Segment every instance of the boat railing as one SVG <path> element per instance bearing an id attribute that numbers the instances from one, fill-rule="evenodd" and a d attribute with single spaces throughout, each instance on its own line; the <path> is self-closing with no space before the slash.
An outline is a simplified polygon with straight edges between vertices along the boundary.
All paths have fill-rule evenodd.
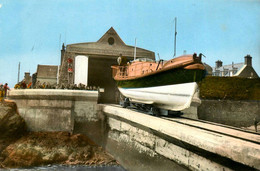
<path id="1" fill-rule="evenodd" d="M 121 78 L 129 77 L 128 76 L 128 66 L 119 66 L 119 71 L 117 72 L 117 76 Z"/>

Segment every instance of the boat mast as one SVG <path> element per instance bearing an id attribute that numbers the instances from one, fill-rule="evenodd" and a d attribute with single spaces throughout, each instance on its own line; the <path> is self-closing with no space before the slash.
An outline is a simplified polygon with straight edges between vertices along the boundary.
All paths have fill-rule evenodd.
<path id="1" fill-rule="evenodd" d="M 174 58 L 176 55 L 176 43 L 177 29 L 177 17 L 175 17 L 175 31 L 174 44 Z"/>
<path id="2" fill-rule="evenodd" d="M 134 60 L 136 60 L 136 39 L 135 37 L 135 42 L 134 55 Z"/>

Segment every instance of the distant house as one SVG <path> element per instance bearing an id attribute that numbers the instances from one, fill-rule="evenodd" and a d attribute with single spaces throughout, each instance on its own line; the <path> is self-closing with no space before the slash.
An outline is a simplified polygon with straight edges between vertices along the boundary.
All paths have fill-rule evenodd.
<path id="1" fill-rule="evenodd" d="M 32 81 L 32 77 L 30 76 L 30 72 L 25 72 L 24 75 L 25 73 L 24 78 L 22 81 L 23 81 L 27 84 L 31 83 Z"/>
<path id="2" fill-rule="evenodd" d="M 207 75 L 212 75 L 213 70 L 211 66 L 205 63 L 202 64 L 204 65 L 207 72 Z"/>
<path id="3" fill-rule="evenodd" d="M 40 83 L 44 83 L 44 82 L 49 84 L 52 85 L 57 83 L 58 67 L 59 66 L 51 65 L 38 65 L 37 68 L 37 81 L 40 81 Z"/>
<path id="4" fill-rule="evenodd" d="M 212 75 L 215 76 L 230 77 L 234 76 L 248 78 L 259 78 L 259 77 L 252 66 L 252 57 L 249 55 L 248 55 L 244 57 L 245 61 L 244 63 L 237 63 L 235 64 L 233 63 L 229 65 L 221 65 L 223 64 L 221 60 L 216 61 L 216 66 L 212 68 L 213 70 Z"/>

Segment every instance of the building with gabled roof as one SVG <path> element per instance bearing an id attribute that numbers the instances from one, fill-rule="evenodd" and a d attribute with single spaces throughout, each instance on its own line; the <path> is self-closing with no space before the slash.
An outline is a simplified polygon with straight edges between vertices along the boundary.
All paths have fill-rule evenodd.
<path id="1" fill-rule="evenodd" d="M 38 65 L 37 68 L 37 82 L 38 80 L 41 84 L 45 83 L 46 84 L 53 85 L 57 84 L 58 67 L 59 66 L 53 65 Z"/>
<path id="2" fill-rule="evenodd" d="M 64 44 L 61 51 L 61 61 L 59 77 L 59 84 L 77 84 L 81 83 L 87 86 L 91 87 L 95 86 L 96 87 L 104 88 L 104 91 L 101 95 L 100 103 L 110 103 L 117 102 L 119 94 L 115 81 L 112 78 L 112 72 L 111 65 L 117 65 L 117 59 L 120 55 L 120 54 L 130 60 L 134 60 L 134 46 L 126 45 L 114 29 L 112 26 L 97 42 L 93 42 L 70 44 L 66 46 L 66 48 Z M 136 58 L 149 58 L 154 60 L 155 56 L 154 52 L 144 49 L 136 47 Z"/>
<path id="3" fill-rule="evenodd" d="M 223 64 L 221 60 L 216 61 L 216 65 L 213 69 L 212 75 L 215 76 L 220 76 L 227 77 L 234 76 L 248 78 L 259 78 L 258 74 L 256 72 L 252 66 L 252 57 L 249 55 L 248 55 L 244 57 L 245 59 L 244 63 L 237 63 L 235 64 L 233 63 L 229 65 L 221 65 Z"/>

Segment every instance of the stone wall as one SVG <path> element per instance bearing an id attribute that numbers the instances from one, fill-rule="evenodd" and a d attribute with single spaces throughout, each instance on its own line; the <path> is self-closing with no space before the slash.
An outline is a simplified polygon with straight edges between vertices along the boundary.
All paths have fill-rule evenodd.
<path id="1" fill-rule="evenodd" d="M 104 125 L 102 142 L 104 147 L 128 170 L 174 170 L 174 163 L 180 164 L 177 166 L 178 170 L 187 168 L 193 170 L 226 170 L 242 168 L 246 170 L 250 167 L 260 167 L 260 163 L 256 160 L 260 159 L 255 155 L 259 153 L 258 145 L 241 140 L 233 137 L 220 134 L 214 132 L 217 126 L 214 126 L 213 131 L 198 128 L 196 124 L 191 127 L 188 125 L 177 122 L 173 122 L 160 118 L 141 113 L 127 109 L 120 108 L 116 106 L 108 105 L 103 105 L 100 110 L 103 111 L 103 121 Z M 161 162 L 150 163 L 145 160 L 148 158 Z M 158 163 L 162 163 L 169 162 L 167 167 Z M 97 143 L 102 141 L 96 141 Z"/>
<path id="2" fill-rule="evenodd" d="M 39 89 L 28 89 L 24 90 L 11 90 L 8 98 L 14 100 L 17 104 L 20 115 L 24 118 L 30 132 L 31 131 L 67 131 L 72 132 L 74 129 L 74 122 L 80 120 L 84 120 L 88 117 L 88 120 L 95 120 L 96 114 L 96 108 L 98 95 L 97 91 L 66 90 Z"/>
<path id="3" fill-rule="evenodd" d="M 57 83 L 57 78 L 37 78 L 37 82 L 38 80 L 42 85 L 43 83 L 51 85 L 56 85 Z"/>
<path id="4" fill-rule="evenodd" d="M 228 125 L 239 127 L 246 127 L 254 125 L 254 119 L 256 118 L 257 121 L 260 121 L 260 101 L 241 101 L 221 100 L 202 100 L 201 104 L 198 108 L 198 118 L 204 120 L 215 122 Z"/>
<path id="5" fill-rule="evenodd" d="M 241 73 L 240 72 L 238 76 L 240 77 L 249 78 L 259 78 L 258 74 L 256 72 L 252 66 L 250 65 L 246 65 L 244 69 L 243 69 Z"/>

